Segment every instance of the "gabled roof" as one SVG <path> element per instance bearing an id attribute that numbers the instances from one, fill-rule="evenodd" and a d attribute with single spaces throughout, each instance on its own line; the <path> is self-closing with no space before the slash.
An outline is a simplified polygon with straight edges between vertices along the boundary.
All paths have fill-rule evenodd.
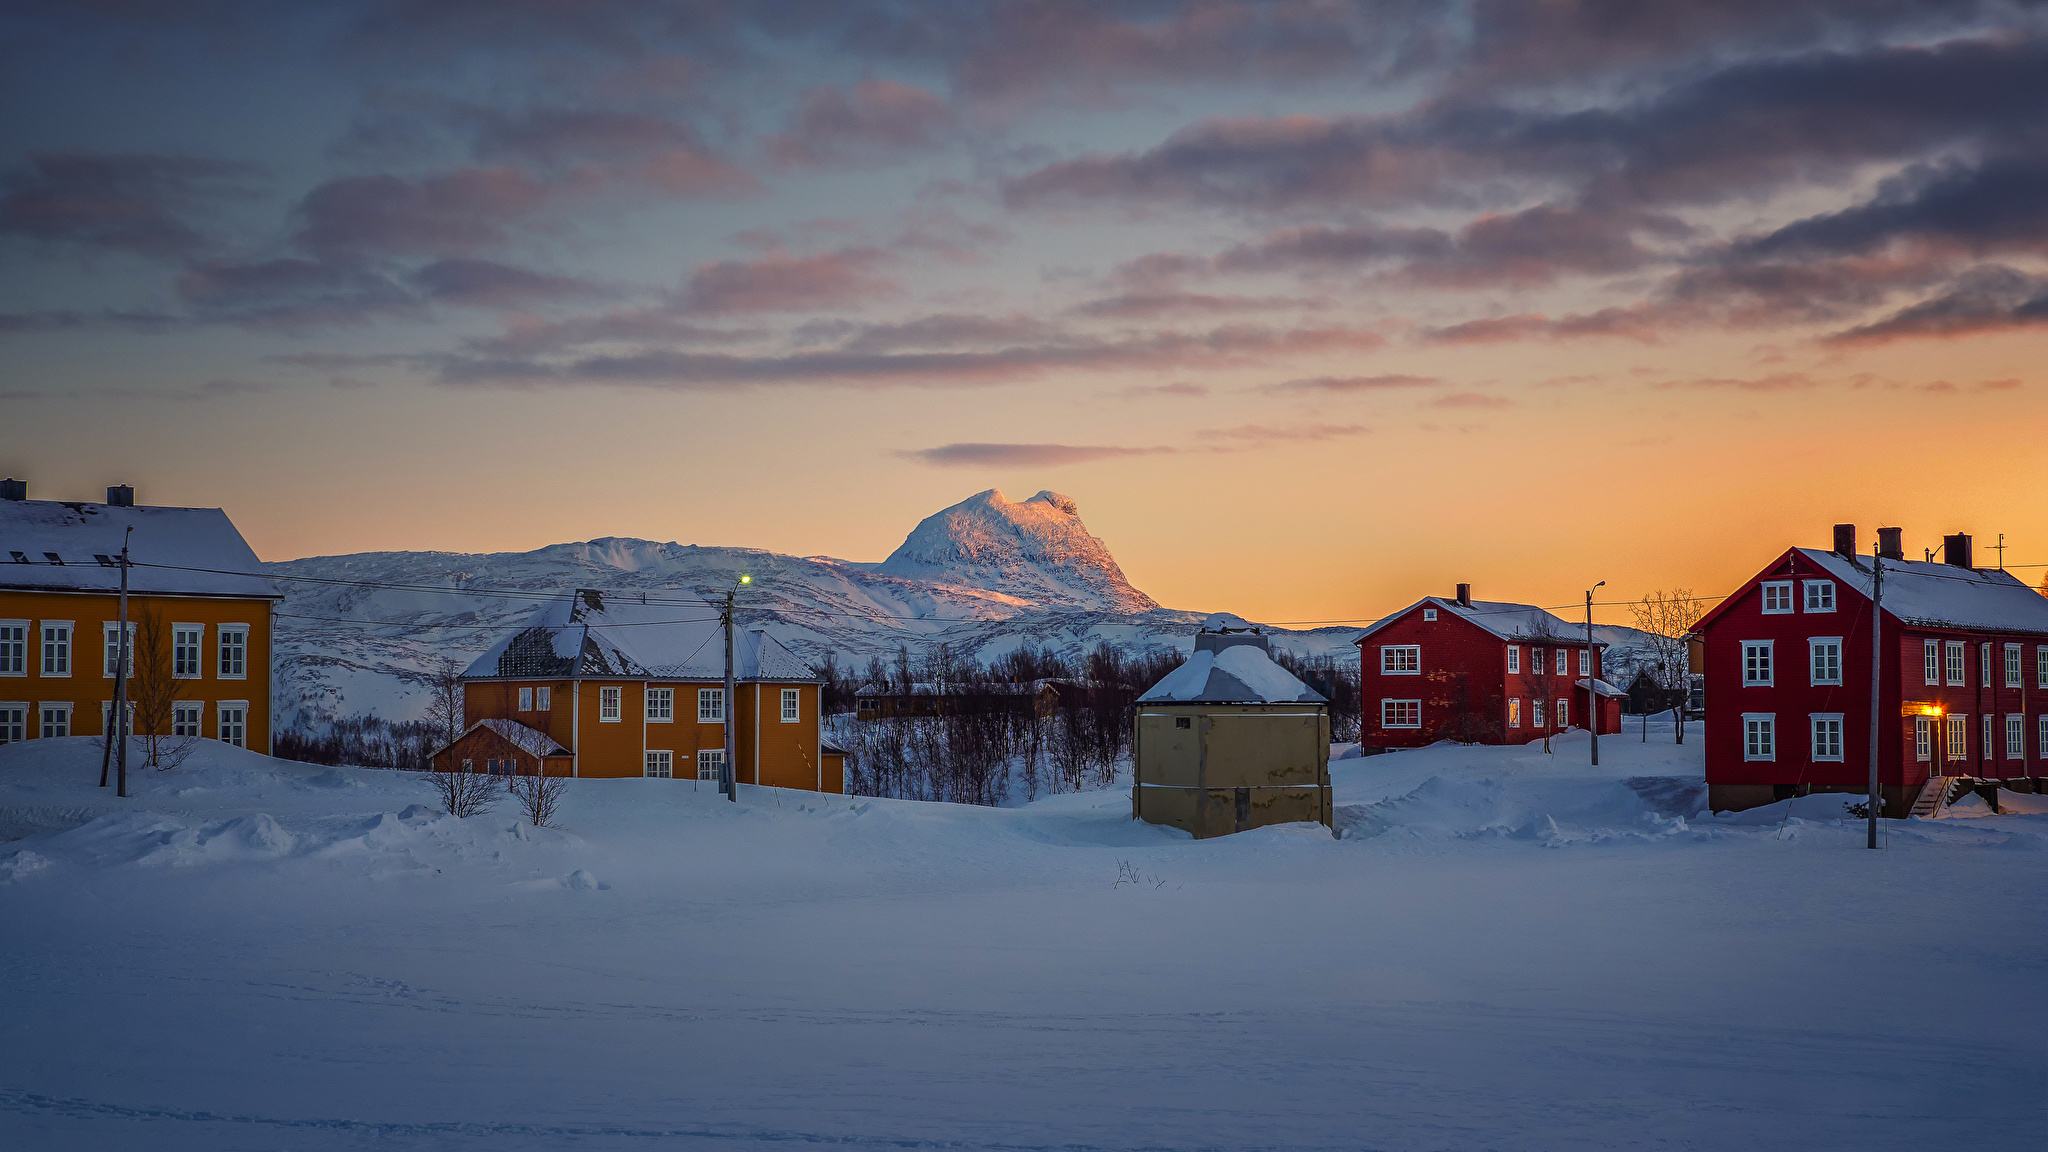
<path id="1" fill-rule="evenodd" d="M 1239 645 L 1216 651 L 1198 651 L 1138 698 L 1143 703 L 1327 703 L 1326 699 L 1274 662 L 1264 649 L 1253 645 Z"/>
<path id="2" fill-rule="evenodd" d="M 496 718 L 486 718 L 474 722 L 452 741 L 435 748 L 429 755 L 430 760 L 481 728 L 490 730 L 525 751 L 539 758 L 573 755 L 571 751 L 554 740 L 547 734 L 515 721 Z"/>
<path id="3" fill-rule="evenodd" d="M 1947 629 L 2048 634 L 2048 599 L 2019 579 L 2000 569 L 1969 569 L 1942 563 L 1889 559 L 1884 562 L 1882 608 L 1901 623 Z M 1870 557 L 1847 558 L 1833 552 L 1806 548 L 1790 549 L 1866 599 L 1871 596 L 1874 571 Z M 1702 628 L 1734 600 L 1731 596 L 1700 622 Z"/>
<path id="4" fill-rule="evenodd" d="M 1424 598 L 1406 608 L 1384 617 L 1365 629 L 1354 643 L 1360 642 L 1419 608 L 1436 607 L 1466 620 L 1503 641 L 1520 642 L 1546 638 L 1581 643 L 1574 636 L 1575 631 L 1582 637 L 1585 625 L 1575 625 L 1537 606 L 1507 602 L 1473 601 L 1468 607 L 1454 599 L 1433 596 Z M 1550 634 L 1546 637 L 1543 631 L 1546 624 Z M 1598 642 L 1597 646 L 1605 647 L 1605 642 Z"/>
<path id="5" fill-rule="evenodd" d="M 127 536 L 130 548 L 129 588 L 134 593 L 281 599 L 276 583 L 263 575 L 261 563 L 223 510 L 215 508 L 129 507 L 79 502 L 0 499 L 0 588 L 109 592 L 119 590 L 121 569 L 96 557 L 117 557 Z"/>
<path id="6" fill-rule="evenodd" d="M 724 638 L 717 608 L 683 590 L 626 594 L 580 589 L 543 605 L 522 629 L 502 639 L 473 662 L 464 674 L 472 678 L 565 678 L 610 676 L 660 679 L 721 680 L 724 674 Z M 763 631 L 743 631 L 735 639 L 735 674 L 739 679 L 814 682 L 818 678 L 805 663 Z"/>

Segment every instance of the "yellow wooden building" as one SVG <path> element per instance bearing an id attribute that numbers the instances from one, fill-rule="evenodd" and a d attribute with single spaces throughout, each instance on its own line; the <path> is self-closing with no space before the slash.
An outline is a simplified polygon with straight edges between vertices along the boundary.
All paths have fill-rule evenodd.
<path id="1" fill-rule="evenodd" d="M 273 615 L 282 597 L 237 529 L 221 509 L 135 506 L 130 487 L 110 488 L 107 503 L 29 500 L 25 481 L 0 481 L 0 741 L 103 735 L 114 695 L 117 662 L 119 559 L 124 541 L 129 545 L 129 631 L 146 664 L 169 677 L 162 717 L 163 735 L 205 737 L 269 753 L 272 710 L 271 659 Z"/>

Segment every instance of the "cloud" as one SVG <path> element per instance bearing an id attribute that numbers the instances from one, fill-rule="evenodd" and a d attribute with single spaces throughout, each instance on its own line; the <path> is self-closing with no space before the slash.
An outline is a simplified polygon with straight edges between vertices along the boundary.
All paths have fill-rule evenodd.
<path id="1" fill-rule="evenodd" d="M 1175 382 L 1170 384 L 1151 386 L 1131 386 L 1120 390 L 1117 394 L 1120 398 L 1133 400 L 1156 396 L 1173 397 L 1207 397 L 1211 390 L 1205 386 L 1184 382 Z"/>
<path id="2" fill-rule="evenodd" d="M 341 178 L 321 185 L 305 195 L 298 210 L 303 223 L 295 238 L 305 249 L 328 257 L 370 254 L 464 254 L 505 242 L 508 226 L 538 213 L 559 191 L 526 172 L 508 167 L 458 169 L 418 180 L 386 175 Z"/>
<path id="3" fill-rule="evenodd" d="M 602 289 L 583 279 L 545 274 L 485 260 L 446 257 L 413 271 L 409 280 L 430 299 L 451 304 L 497 308 L 511 308 L 538 302 L 602 294 Z"/>
<path id="4" fill-rule="evenodd" d="M 1074 315 L 1112 319 L 1148 319 L 1167 316 L 1233 314 L 1252 312 L 1314 309 L 1326 306 L 1321 301 L 1275 296 L 1212 295 L 1173 291 L 1162 292 L 1130 293 L 1085 302 L 1071 309 Z"/>
<path id="5" fill-rule="evenodd" d="M 283 258 L 247 264 L 219 262 L 196 266 L 177 278 L 176 291 L 197 320 L 238 324 L 247 327 L 292 330 L 328 325 L 361 323 L 367 320 L 416 312 L 421 305 L 414 294 L 385 275 L 363 268 L 301 258 Z"/>
<path id="6" fill-rule="evenodd" d="M 966 314 L 935 314 L 895 323 L 845 326 L 845 338 L 838 346 L 841 352 L 860 354 L 890 352 L 909 349 L 943 349 L 1013 345 L 1026 342 L 1057 343 L 1065 337 L 1055 326 L 1020 313 L 1003 316 L 989 316 Z"/>
<path id="7" fill-rule="evenodd" d="M 1467 391 L 1447 394 L 1436 398 L 1429 402 L 1428 407 L 1446 409 L 1497 409 L 1513 406 L 1514 401 L 1508 398 Z"/>
<path id="8" fill-rule="evenodd" d="M 1804 390 L 1818 387 L 1820 382 L 1802 373 L 1781 373 L 1758 378 L 1728 378 L 1712 377 L 1665 381 L 1653 386 L 1665 390 L 1685 389 L 1728 390 L 1751 392 L 1782 392 Z"/>
<path id="9" fill-rule="evenodd" d="M 703 314 L 725 314 L 786 311 L 812 311 L 835 307 L 856 307 L 872 300 L 901 294 L 902 286 L 872 271 L 889 258 L 881 249 L 855 248 L 803 257 L 777 252 L 753 260 L 716 262 L 696 268 L 681 295 L 686 309 Z"/>
<path id="10" fill-rule="evenodd" d="M 188 220 L 216 202 L 247 196 L 260 170 L 245 164 L 188 156 L 55 151 L 30 154 L 27 168 L 0 178 L 0 233 L 43 243 L 131 253 L 160 260 L 184 260 L 209 247 L 211 242 Z"/>
<path id="11" fill-rule="evenodd" d="M 765 145 L 770 158 L 784 167 L 798 168 L 832 164 L 864 165 L 893 159 L 938 145 L 953 126 L 953 114 L 942 99 L 924 88 L 885 79 L 867 79 L 848 89 L 827 85 L 805 90 L 784 132 L 767 138 Z"/>
<path id="12" fill-rule="evenodd" d="M 1366 434 L 1372 430 L 1362 425 L 1339 425 L 1319 424 L 1279 428 L 1254 424 L 1247 424 L 1231 428 L 1201 430 L 1196 433 L 1196 437 L 1207 440 L 1236 442 L 1241 445 L 1259 445 L 1278 442 L 1320 441 Z"/>
<path id="13" fill-rule="evenodd" d="M 1324 376 L 1292 380 L 1258 387 L 1258 391 L 1274 395 L 1305 394 L 1339 394 L 1378 391 L 1392 389 L 1433 387 L 1443 383 L 1442 378 L 1404 374 L 1383 374 L 1368 376 L 1342 377 Z"/>
<path id="14" fill-rule="evenodd" d="M 2035 276 L 2010 268 L 1994 265 L 1967 270 L 1945 291 L 1900 310 L 1881 320 L 1844 330 L 1827 337 L 1827 342 L 1848 345 L 1885 343 L 1909 339 L 1947 339 L 2048 325 L 2048 277 Z"/>
<path id="15" fill-rule="evenodd" d="M 1606 308 L 1595 312 L 1553 318 L 1534 313 L 1479 319 L 1421 332 L 1423 342 L 1450 344 L 1484 344 L 1537 339 L 1554 340 L 1594 337 L 1619 337 L 1650 343 L 1661 339 L 1660 325 L 1672 318 L 1670 312 L 1645 305 Z"/>
<path id="16" fill-rule="evenodd" d="M 1006 467 L 1053 466 L 1094 462 L 1107 459 L 1172 453 L 1176 450 L 1165 446 L 1148 448 L 1083 445 L 997 443 L 953 443 L 932 448 L 899 452 L 898 455 L 939 467 Z"/>

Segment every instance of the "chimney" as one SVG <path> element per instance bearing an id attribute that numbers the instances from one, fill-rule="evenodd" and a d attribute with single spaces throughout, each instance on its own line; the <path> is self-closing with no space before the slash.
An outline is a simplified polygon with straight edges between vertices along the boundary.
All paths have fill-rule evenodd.
<path id="1" fill-rule="evenodd" d="M 10 477 L 0 481 L 0 500 L 25 501 L 27 497 L 27 483 L 23 480 L 18 480 Z"/>
<path id="2" fill-rule="evenodd" d="M 1944 536 L 1943 562 L 1950 565 L 1970 569 L 1974 568 L 1972 557 L 1972 536 L 1960 533 Z"/>
<path id="3" fill-rule="evenodd" d="M 118 485 L 107 488 L 107 505 L 115 507 L 134 507 L 134 490 L 132 486 L 126 485 Z"/>
<path id="4" fill-rule="evenodd" d="M 1835 524 L 1833 528 L 1833 552 L 1846 558 L 1854 558 L 1857 552 L 1857 536 L 1855 524 Z"/>
<path id="5" fill-rule="evenodd" d="M 1472 604 L 1471 597 L 1471 585 L 1467 583 L 1459 583 L 1456 587 L 1456 602 L 1463 607 L 1470 608 Z"/>
<path id="6" fill-rule="evenodd" d="M 1902 529 L 1895 527 L 1882 527 L 1878 530 L 1878 548 L 1881 558 L 1899 561 L 1903 561 L 1903 553 L 1901 537 Z"/>

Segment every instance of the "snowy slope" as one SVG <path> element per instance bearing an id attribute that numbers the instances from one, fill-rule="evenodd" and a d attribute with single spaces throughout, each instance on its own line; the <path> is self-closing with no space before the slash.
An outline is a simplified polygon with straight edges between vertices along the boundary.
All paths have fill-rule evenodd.
<path id="1" fill-rule="evenodd" d="M 215 745 L 178 772 L 142 775 L 130 802 L 90 787 L 98 763 L 89 739 L 0 746 L 0 841 L 1 881 L 0 1147 L 200 1149 L 1009 1149 L 2015 1149 L 2041 1144 L 2048 1001 L 2033 993 L 2048 910 L 2022 894 L 2048 881 L 2048 815 L 1892 823 L 1884 854 L 1819 801 L 1721 820 L 1698 815 L 1699 740 L 1675 750 L 1662 730 L 1649 744 L 1603 739 L 1598 770 L 1574 737 L 1557 750 L 1441 747 L 1331 763 L 1346 836 L 1295 824 L 1205 842 L 1130 820 L 1124 791 L 1074 794 L 1003 810 L 743 789 L 736 805 L 681 780 L 572 781 L 558 829 L 526 827 L 507 806 L 467 822 L 439 815 L 418 775 L 285 764 Z"/>
<path id="2" fill-rule="evenodd" d="M 1089 533 L 1080 520 L 1077 503 L 1065 495 L 1043 490 L 1023 503 L 1010 502 L 1000 490 L 989 489 L 923 520 L 878 568 L 883 574 L 955 588 L 997 590 L 1043 607 L 1067 607 L 1108 612 L 1143 613 L 1160 605 L 1130 585 L 1103 542 Z"/>

